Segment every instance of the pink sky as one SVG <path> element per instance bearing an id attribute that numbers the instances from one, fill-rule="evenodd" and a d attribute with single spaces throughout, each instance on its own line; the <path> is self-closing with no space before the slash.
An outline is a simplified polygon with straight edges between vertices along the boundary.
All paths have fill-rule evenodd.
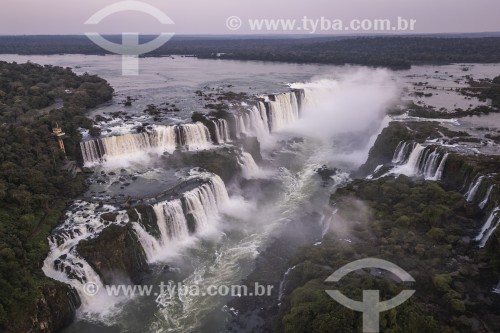
<path id="1" fill-rule="evenodd" d="M 235 14 L 245 20 L 253 18 L 269 18 L 300 19 L 305 15 L 312 18 L 324 17 L 344 20 L 372 18 L 394 19 L 400 16 L 417 20 L 416 33 L 451 32 L 475 32 L 500 31 L 500 0 L 420 0 L 416 1 L 394 0 L 242 0 L 143 0 L 155 6 L 168 15 L 176 24 L 165 29 L 153 18 L 141 13 L 125 12 L 111 16 L 105 20 L 96 28 L 91 29 L 83 24 L 90 16 L 107 5 L 117 2 L 116 0 L 15 0 L 3 2 L 0 11 L 0 35 L 23 34 L 81 34 L 92 29 L 102 34 L 111 33 L 134 32 L 155 34 L 165 30 L 179 34 L 228 34 L 233 33 L 226 28 L 226 18 Z M 237 34 L 252 33 L 245 26 Z"/>

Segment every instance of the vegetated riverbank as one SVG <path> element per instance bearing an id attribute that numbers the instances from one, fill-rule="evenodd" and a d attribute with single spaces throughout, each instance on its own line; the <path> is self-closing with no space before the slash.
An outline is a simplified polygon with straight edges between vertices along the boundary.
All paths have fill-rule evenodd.
<path id="1" fill-rule="evenodd" d="M 412 36 L 360 37 L 354 36 L 336 37 L 300 38 L 286 39 L 282 38 L 234 38 L 214 37 L 210 38 L 177 36 L 161 47 L 147 54 L 149 56 L 187 55 L 203 58 L 301 63 L 317 63 L 338 65 L 353 64 L 400 69 L 408 69 L 417 64 L 445 64 L 461 62 L 470 63 L 500 63 L 500 37 L 482 37 L 461 35 L 456 38 L 445 36 Z M 0 54 L 91 54 L 101 55 L 110 53 L 93 43 L 84 36 L 1 36 L 0 41 Z M 111 42 L 121 43 L 121 36 L 107 36 Z M 141 43 L 151 40 L 154 36 L 141 36 Z"/>
<path id="2" fill-rule="evenodd" d="M 497 173 L 500 162 L 499 156 L 459 154 L 450 152 L 444 165 L 442 177 L 437 181 L 422 179 L 423 175 L 414 177 L 391 175 L 376 179 L 358 178 L 330 196 L 332 209 L 337 209 L 323 239 L 309 239 L 308 244 L 287 242 L 286 230 L 261 253 L 254 271 L 245 282 L 250 286 L 256 282 L 273 284 L 279 291 L 269 298 L 237 298 L 229 304 L 238 313 L 228 325 L 229 331 L 248 332 L 268 331 L 285 332 L 356 332 L 361 330 L 361 314 L 343 307 L 328 296 L 324 290 L 340 289 L 349 298 L 360 300 L 362 290 L 379 289 L 383 299 L 390 299 L 404 289 L 416 289 L 415 295 L 401 306 L 380 314 L 380 329 L 398 332 L 498 332 L 500 297 L 491 291 L 500 281 L 500 266 L 498 258 L 500 232 L 494 230 L 489 239 L 484 237 L 491 217 L 494 225 L 495 209 L 500 203 L 499 193 L 494 190 L 500 183 Z M 393 122 L 379 136 L 359 174 L 363 177 L 378 168 L 382 174 L 392 167 L 395 154 L 399 142 L 423 142 L 428 139 L 465 137 L 466 133 L 446 131 L 435 122 Z M 374 257 L 389 260 L 409 272 L 416 280 L 415 284 L 407 286 L 379 271 L 368 271 L 348 275 L 338 284 L 326 283 L 326 278 L 339 268 L 353 260 Z M 306 228 L 309 219 L 304 218 L 298 228 Z"/>
<path id="3" fill-rule="evenodd" d="M 63 140 L 68 158 L 77 161 L 79 153 L 78 146 L 81 139 L 79 128 L 93 128 L 93 121 L 85 116 L 86 110 L 112 99 L 113 90 L 105 80 L 93 75 L 76 75 L 70 69 L 52 66 L 43 66 L 30 63 L 22 64 L 0 62 L 0 254 L 0 330 L 6 332 L 50 332 L 58 330 L 72 320 L 75 308 L 79 303 L 78 296 L 70 287 L 46 277 L 41 268 L 48 251 L 47 237 L 52 229 L 59 224 L 64 210 L 71 199 L 81 194 L 86 188 L 84 175 L 71 173 L 63 167 L 68 165 L 64 155 L 51 133 L 57 123 L 66 134 Z M 63 107 L 48 112 L 38 112 L 59 100 L 63 100 Z"/>

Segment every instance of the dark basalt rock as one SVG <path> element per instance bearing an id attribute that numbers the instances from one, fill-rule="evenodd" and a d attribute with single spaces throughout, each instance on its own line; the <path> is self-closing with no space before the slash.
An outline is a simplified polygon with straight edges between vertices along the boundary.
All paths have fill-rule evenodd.
<path id="1" fill-rule="evenodd" d="M 241 169 L 238 163 L 239 152 L 237 148 L 223 147 L 222 148 L 205 151 L 197 151 L 175 152 L 173 154 L 163 157 L 166 167 L 173 168 L 173 169 L 187 167 L 185 166 L 200 167 L 221 177 L 224 182 L 227 183 L 231 181 L 239 174 Z"/>
<path id="2" fill-rule="evenodd" d="M 140 283 L 141 277 L 144 273 L 148 271 L 148 265 L 141 245 L 131 225 L 129 224 L 125 226 L 112 225 L 107 228 L 96 238 L 80 242 L 77 247 L 77 252 L 89 263 L 102 279 L 105 284 L 111 284 L 117 279 L 129 278 L 134 283 Z"/>
<path id="3" fill-rule="evenodd" d="M 151 205 L 144 204 L 140 204 L 131 208 L 127 211 L 129 218 L 131 222 L 139 222 L 144 228 L 147 232 L 155 237 L 160 237 L 160 232 L 158 228 L 156 215 Z"/>
<path id="4" fill-rule="evenodd" d="M 323 181 L 327 182 L 327 181 L 331 180 L 331 176 L 334 176 L 340 170 L 336 168 L 331 169 L 329 168 L 325 165 L 322 166 L 322 167 L 315 170 L 317 174 L 321 177 Z"/>
<path id="5" fill-rule="evenodd" d="M 19 327 L 13 323 L 16 326 L 8 328 L 8 332 L 30 332 L 47 333 L 56 332 L 70 324 L 75 319 L 75 311 L 82 304 L 78 295 L 75 289 L 65 284 L 55 281 L 47 279 L 47 283 L 42 288 L 41 295 L 36 304 L 36 309 L 32 314 L 29 321 L 22 323 L 23 327 Z"/>
<path id="6" fill-rule="evenodd" d="M 190 234 L 194 234 L 196 232 L 197 226 L 196 220 L 193 214 L 191 213 L 187 213 L 186 216 L 187 226 Z"/>
<path id="7" fill-rule="evenodd" d="M 105 221 L 112 222 L 116 221 L 116 217 L 118 216 L 118 213 L 114 212 L 108 212 L 110 213 L 105 213 L 101 215 L 101 218 Z"/>
<path id="8" fill-rule="evenodd" d="M 256 163 L 258 163 L 262 162 L 262 157 L 260 147 L 260 143 L 256 137 L 242 135 L 240 139 L 241 145 L 243 150 L 251 154 L 254 159 Z"/>

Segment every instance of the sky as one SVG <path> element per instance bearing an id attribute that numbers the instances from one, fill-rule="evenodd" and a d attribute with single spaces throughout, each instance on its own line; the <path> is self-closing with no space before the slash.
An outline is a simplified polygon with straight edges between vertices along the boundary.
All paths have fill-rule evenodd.
<path id="1" fill-rule="evenodd" d="M 96 27 L 84 24 L 92 15 L 108 5 L 118 2 L 117 0 L 4 0 L 0 10 L 0 35 L 80 34 L 87 32 L 98 32 L 102 34 L 120 34 L 124 32 L 134 32 L 152 34 L 167 32 L 178 34 L 281 34 L 283 30 L 251 30 L 248 19 L 290 19 L 301 20 L 305 16 L 312 19 L 342 20 L 347 23 L 354 19 L 389 19 L 392 23 L 399 17 L 416 20 L 415 28 L 411 33 L 495 32 L 500 31 L 500 0 L 300 0 L 175 0 L 143 0 L 142 2 L 154 6 L 167 15 L 175 23 L 165 26 L 148 14 L 130 11 L 116 13 L 104 19 Z M 353 32 L 322 30 L 313 34 L 348 34 Z M 238 19 L 231 21 L 232 30 L 228 28 L 228 17 L 237 16 L 242 24 L 238 30 Z M 300 33 L 296 30 L 290 30 L 285 33 Z"/>

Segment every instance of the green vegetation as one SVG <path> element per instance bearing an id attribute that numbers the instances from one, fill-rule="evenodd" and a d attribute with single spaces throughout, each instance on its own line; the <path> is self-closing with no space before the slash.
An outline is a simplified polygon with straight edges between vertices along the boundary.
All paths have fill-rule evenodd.
<path id="1" fill-rule="evenodd" d="M 477 106 L 473 108 L 467 109 L 469 110 L 457 109 L 452 112 L 437 111 L 431 108 L 418 105 L 414 104 L 409 106 L 408 111 L 408 115 L 414 117 L 426 118 L 433 119 L 445 119 L 460 118 L 470 116 L 477 116 L 486 115 L 492 112 L 497 112 L 497 110 L 491 107 L 487 106 Z"/>
<path id="2" fill-rule="evenodd" d="M 163 46 L 147 55 L 149 56 L 182 55 L 194 55 L 200 58 L 213 58 L 304 63 L 345 64 L 355 64 L 371 66 L 380 66 L 398 69 L 409 69 L 411 65 L 425 63 L 440 64 L 461 62 L 474 63 L 500 63 L 500 38 L 496 37 L 475 38 L 423 37 L 394 37 L 327 37 L 282 39 L 276 38 L 258 39 L 175 37 Z M 19 54 L 103 54 L 108 53 L 83 36 L 1 36 L 0 41 L 0 53 Z M 121 43 L 121 36 L 106 36 L 113 42 Z M 141 36 L 141 43 L 151 40 L 156 36 Z"/>
<path id="3" fill-rule="evenodd" d="M 285 296 L 281 309 L 281 320 L 278 331 L 291 332 L 361 332 L 361 315 L 338 304 L 326 294 L 324 290 L 339 289 L 348 297 L 360 300 L 364 289 L 381 289 L 381 298 L 390 299 L 404 289 L 411 289 L 396 280 L 368 271 L 348 275 L 335 285 L 323 282 L 335 270 L 356 259 L 374 257 L 385 259 L 395 263 L 410 273 L 417 282 L 411 287 L 417 291 L 412 298 L 402 305 L 389 311 L 381 313 L 380 323 L 382 332 L 469 332 L 478 327 L 491 332 L 499 330 L 500 316 L 497 311 L 499 302 L 490 291 L 500 278 L 500 267 L 496 261 L 498 246 L 494 240 L 486 250 L 479 250 L 470 240 L 471 228 L 477 228 L 479 218 L 464 207 L 465 202 L 461 194 L 444 190 L 438 183 L 425 181 L 413 181 L 403 175 L 396 179 L 388 177 L 374 181 L 356 180 L 332 196 L 332 204 L 339 208 L 330 232 L 320 245 L 305 247 L 290 261 L 290 266 L 297 265 L 288 279 L 291 292 Z M 345 242 L 344 238 L 348 238 L 353 242 Z"/>
<path id="4" fill-rule="evenodd" d="M 491 99 L 491 105 L 496 108 L 500 108 L 500 75 L 491 80 L 482 80 L 478 81 L 470 80 L 469 85 L 471 87 L 461 89 L 461 93 L 467 96 L 477 97 L 481 100 Z"/>
<path id="5" fill-rule="evenodd" d="M 69 158 L 76 159 L 78 155 L 77 145 L 81 138 L 78 127 L 92 128 L 94 123 L 83 115 L 87 109 L 111 99 L 113 90 L 105 81 L 95 76 L 87 75 L 77 76 L 69 68 L 0 62 L 0 283 L 0 331 L 27 332 L 36 320 L 28 320 L 36 317 L 40 310 L 37 304 L 47 286 L 52 286 L 54 282 L 45 277 L 41 269 L 43 261 L 48 251 L 47 238 L 50 232 L 59 222 L 67 201 L 81 193 L 86 188 L 83 175 L 72 176 L 61 168 L 65 162 L 64 156 L 50 132 L 57 121 L 66 133 L 64 141 Z M 49 108 L 60 100 L 62 106 L 54 111 Z"/>

